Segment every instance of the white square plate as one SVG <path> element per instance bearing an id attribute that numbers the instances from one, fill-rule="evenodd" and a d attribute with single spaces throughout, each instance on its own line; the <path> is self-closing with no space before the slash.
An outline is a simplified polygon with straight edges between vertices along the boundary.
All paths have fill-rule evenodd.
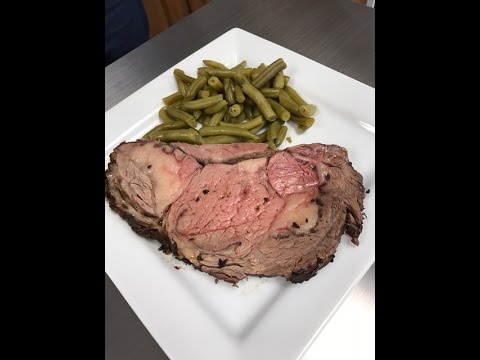
<path id="1" fill-rule="evenodd" d="M 366 219 L 358 248 L 353 246 L 345 235 L 337 250 L 335 261 L 319 271 L 315 277 L 301 284 L 292 284 L 281 278 L 250 278 L 239 283 L 239 289 L 223 282 L 215 283 L 213 278 L 158 251 L 159 244 L 136 235 L 122 219 L 105 205 L 105 270 L 131 307 L 158 343 L 172 360 L 209 359 L 245 360 L 262 359 L 290 360 L 300 358 L 354 286 L 374 262 L 375 254 L 375 160 L 375 90 L 370 87 L 285 48 L 235 27 L 171 68 L 105 113 L 105 166 L 107 167 L 110 152 L 122 141 L 134 141 L 159 122 L 157 112 L 162 105 L 162 97 L 176 91 L 173 69 L 178 67 L 194 76 L 203 59 L 214 59 L 231 67 L 245 59 L 249 65 L 256 66 L 262 62 L 267 64 L 282 56 L 288 66 L 285 73 L 291 77 L 291 84 L 309 102 L 317 105 L 316 124 L 302 135 L 298 135 L 293 127 L 289 129 L 292 145 L 317 142 L 345 146 L 354 167 L 364 176 L 364 186 L 372 190 L 365 198 Z"/>

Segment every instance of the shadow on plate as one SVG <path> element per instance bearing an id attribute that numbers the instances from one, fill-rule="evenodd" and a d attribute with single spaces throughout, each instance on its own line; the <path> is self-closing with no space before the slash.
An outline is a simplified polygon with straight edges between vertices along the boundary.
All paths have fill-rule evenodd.
<path id="1" fill-rule="evenodd" d="M 250 277 L 237 283 L 238 288 L 222 281 L 215 283 L 215 279 L 207 274 L 196 270 L 191 266 L 177 260 L 170 255 L 160 254 L 164 259 L 158 259 L 167 265 L 179 267 L 179 271 L 174 273 L 178 280 L 215 323 L 221 328 L 222 332 L 241 341 L 245 340 L 250 335 L 276 302 L 289 287 L 296 285 L 286 281 L 283 277 L 268 278 Z"/>

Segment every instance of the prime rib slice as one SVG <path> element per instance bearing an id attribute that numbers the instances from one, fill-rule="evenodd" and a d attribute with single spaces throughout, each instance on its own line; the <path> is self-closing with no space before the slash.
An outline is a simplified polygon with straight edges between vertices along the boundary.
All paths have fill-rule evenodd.
<path id="1" fill-rule="evenodd" d="M 348 233 L 353 243 L 358 245 L 358 238 L 362 230 L 364 189 L 361 175 L 353 169 L 348 159 L 346 149 L 335 145 L 311 144 L 294 146 L 282 151 L 271 151 L 266 144 L 244 143 L 224 145 L 191 145 L 183 143 L 166 144 L 156 141 L 140 140 L 121 144 L 112 152 L 105 179 L 106 195 L 111 208 L 122 216 L 139 235 L 158 240 L 166 253 L 172 252 L 176 257 L 215 277 L 235 284 L 247 276 L 282 276 L 296 284 L 309 279 L 321 268 L 332 261 L 342 234 Z"/>

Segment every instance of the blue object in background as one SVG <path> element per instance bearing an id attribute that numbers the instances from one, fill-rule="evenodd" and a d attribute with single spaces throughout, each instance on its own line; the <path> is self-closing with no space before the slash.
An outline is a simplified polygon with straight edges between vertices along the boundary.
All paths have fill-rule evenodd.
<path id="1" fill-rule="evenodd" d="M 148 22 L 147 17 L 141 0 L 105 0 L 105 67 L 111 63 L 137 47 L 149 39 Z"/>

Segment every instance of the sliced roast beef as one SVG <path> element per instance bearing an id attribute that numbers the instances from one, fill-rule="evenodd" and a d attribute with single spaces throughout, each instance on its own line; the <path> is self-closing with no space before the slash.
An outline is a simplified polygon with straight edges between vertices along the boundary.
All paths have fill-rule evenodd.
<path id="1" fill-rule="evenodd" d="M 199 162 L 203 164 L 216 163 L 232 164 L 243 160 L 270 156 L 272 152 L 266 143 L 241 143 L 231 144 L 227 146 L 221 146 L 213 144 L 205 144 L 201 146 L 184 143 L 171 143 L 172 147 L 177 148 L 189 155 L 193 157 Z"/>
<path id="2" fill-rule="evenodd" d="M 282 151 L 272 151 L 264 144 L 245 143 L 224 145 L 192 145 L 181 143 L 167 144 L 155 141 L 140 140 L 135 142 L 121 144 L 113 151 L 106 175 L 106 194 L 111 208 L 124 217 L 138 234 L 161 241 L 164 252 L 172 252 L 178 258 L 219 279 L 235 283 L 249 275 L 260 276 L 282 276 L 293 282 L 302 282 L 314 276 L 320 268 L 332 261 L 342 234 L 349 233 L 352 243 L 359 245 L 358 238 L 362 230 L 364 189 L 361 175 L 353 169 L 344 148 L 334 145 L 312 144 L 295 146 Z"/>

